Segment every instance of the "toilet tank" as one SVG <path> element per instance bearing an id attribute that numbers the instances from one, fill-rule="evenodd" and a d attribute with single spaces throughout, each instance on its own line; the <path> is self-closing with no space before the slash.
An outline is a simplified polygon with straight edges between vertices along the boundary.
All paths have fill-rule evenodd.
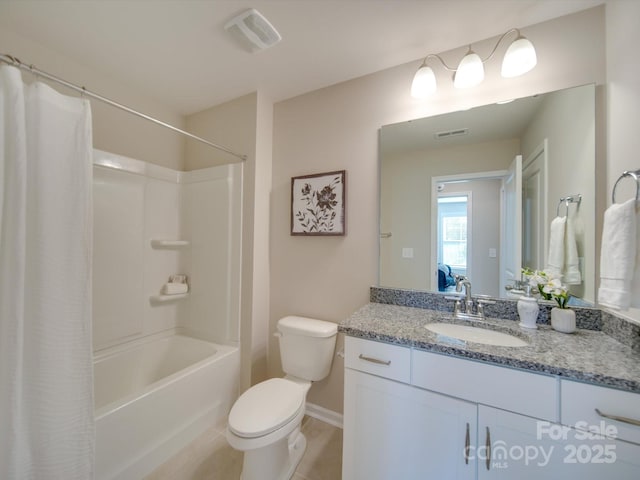
<path id="1" fill-rule="evenodd" d="M 329 373 L 334 354 L 337 331 L 337 324 L 330 322 L 298 316 L 288 316 L 279 320 L 277 326 L 280 348 L 282 367 L 285 373 L 304 380 L 317 381 L 326 377 Z"/>

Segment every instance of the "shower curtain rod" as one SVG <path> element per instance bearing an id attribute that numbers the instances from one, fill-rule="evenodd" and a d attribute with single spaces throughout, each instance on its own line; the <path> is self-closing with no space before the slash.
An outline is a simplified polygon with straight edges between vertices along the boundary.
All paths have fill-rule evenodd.
<path id="1" fill-rule="evenodd" d="M 0 54 L 0 61 L 30 72 L 35 75 L 42 77 L 87 96 L 95 99 L 112 106 L 164 127 L 234 156 L 246 161 L 246 155 L 237 153 L 223 146 L 216 144 L 150 116 L 88 90 L 84 87 L 78 86 L 53 75 L 38 69 L 33 65 L 27 65 L 14 56 L 4 54 Z"/>

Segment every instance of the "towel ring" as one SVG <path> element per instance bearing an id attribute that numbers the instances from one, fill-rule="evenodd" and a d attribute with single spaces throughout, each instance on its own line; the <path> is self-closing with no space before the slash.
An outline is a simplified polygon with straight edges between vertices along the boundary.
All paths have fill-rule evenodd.
<path id="1" fill-rule="evenodd" d="M 635 171 L 624 171 L 620 177 L 617 180 L 614 185 L 612 192 L 612 203 L 614 204 L 616 203 L 615 194 L 618 184 L 622 179 L 626 177 L 630 177 L 634 179 L 636 183 L 636 198 L 635 196 L 636 201 L 640 200 L 640 169 Z"/>

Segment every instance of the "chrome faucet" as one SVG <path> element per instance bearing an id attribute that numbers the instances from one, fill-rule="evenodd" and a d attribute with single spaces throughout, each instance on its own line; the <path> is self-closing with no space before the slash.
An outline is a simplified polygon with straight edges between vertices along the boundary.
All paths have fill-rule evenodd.
<path id="1" fill-rule="evenodd" d="M 471 294 L 471 284 L 469 280 L 464 276 L 460 275 L 455 275 L 456 288 L 456 292 L 461 292 L 463 286 L 465 290 L 465 313 L 469 314 L 473 312 L 473 300 Z"/>
<path id="2" fill-rule="evenodd" d="M 456 292 L 461 293 L 464 286 L 464 312 L 461 304 L 462 296 L 457 296 L 445 297 L 446 299 L 455 301 L 453 314 L 455 318 L 468 319 L 485 319 L 484 305 L 495 304 L 495 302 L 490 300 L 478 299 L 475 303 L 471 293 L 471 283 L 468 278 L 462 275 L 455 275 L 456 288 Z M 474 313 L 474 302 L 476 306 Z"/>

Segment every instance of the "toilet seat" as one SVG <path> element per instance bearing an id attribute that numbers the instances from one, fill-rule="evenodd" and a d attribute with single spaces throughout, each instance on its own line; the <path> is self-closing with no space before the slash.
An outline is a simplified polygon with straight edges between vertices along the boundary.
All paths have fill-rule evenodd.
<path id="1" fill-rule="evenodd" d="M 228 427 L 231 432 L 240 437 L 247 438 L 254 438 L 264 436 L 284 426 L 297 416 L 305 407 L 305 397 L 306 391 L 300 384 L 281 378 L 273 378 L 260 383 L 250 388 L 241 395 L 232 408 L 228 418 Z"/>

